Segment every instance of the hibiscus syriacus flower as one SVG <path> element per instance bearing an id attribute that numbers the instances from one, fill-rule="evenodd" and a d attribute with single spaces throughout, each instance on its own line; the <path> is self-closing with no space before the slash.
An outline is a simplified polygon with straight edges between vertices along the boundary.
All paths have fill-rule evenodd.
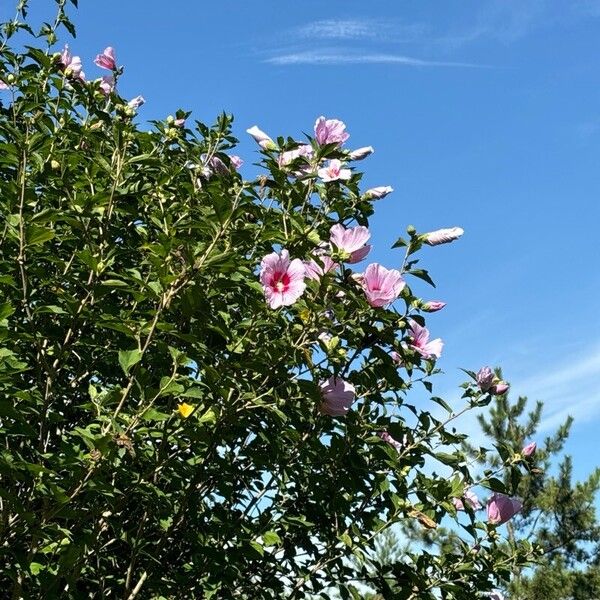
<path id="1" fill-rule="evenodd" d="M 316 253 L 315 258 L 304 262 L 305 270 L 305 276 L 310 279 L 318 281 L 324 275 L 337 268 L 339 265 L 328 256 L 320 253 Z"/>
<path id="2" fill-rule="evenodd" d="M 336 119 L 326 119 L 323 115 L 316 120 L 314 128 L 315 138 L 320 145 L 335 143 L 339 145 L 343 144 L 349 138 L 349 134 L 345 131 L 346 127 L 345 123 Z"/>
<path id="3" fill-rule="evenodd" d="M 327 381 L 321 382 L 320 389 L 323 400 L 320 406 L 321 412 L 330 416 L 345 416 L 355 399 L 355 387 L 345 380 L 331 376 Z"/>
<path id="4" fill-rule="evenodd" d="M 382 307 L 388 305 L 398 297 L 405 285 L 400 272 L 394 269 L 389 270 L 377 263 L 373 263 L 368 266 L 363 274 L 359 276 L 358 280 L 362 286 L 369 304 L 373 307 Z"/>
<path id="5" fill-rule="evenodd" d="M 70 51 L 67 43 L 60 55 L 59 64 L 66 76 L 75 79 L 85 80 L 85 75 L 82 70 L 82 64 L 80 56 L 73 56 Z"/>
<path id="6" fill-rule="evenodd" d="M 488 521 L 493 524 L 502 524 L 506 522 L 522 510 L 523 506 L 522 502 L 516 498 L 512 498 L 503 494 L 498 493 L 494 493 L 489 500 L 487 506 L 487 511 Z"/>
<path id="7" fill-rule="evenodd" d="M 116 70 L 116 56 L 115 51 L 112 47 L 108 47 L 100 54 L 98 54 L 94 60 L 94 62 L 98 67 L 112 71 Z"/>
<path id="8" fill-rule="evenodd" d="M 453 498 L 452 500 L 454 505 L 457 510 L 464 510 L 464 504 L 463 500 L 474 510 L 481 510 L 482 506 L 476 494 L 470 490 L 466 490 L 462 499 L 460 498 Z"/>
<path id="9" fill-rule="evenodd" d="M 350 169 L 342 168 L 342 164 L 339 160 L 335 159 L 330 161 L 327 167 L 324 167 L 318 170 L 318 176 L 325 182 L 330 182 L 340 180 L 347 180 L 351 178 L 352 173 Z"/>
<path id="10" fill-rule="evenodd" d="M 359 226 L 352 228 L 346 228 L 340 224 L 336 224 L 330 228 L 330 243 L 338 250 L 343 251 L 348 257 L 345 261 L 352 264 L 363 260 L 371 250 L 371 246 L 366 244 L 371 235 L 367 227 Z"/>
<path id="11" fill-rule="evenodd" d="M 410 346 L 425 358 L 439 358 L 441 355 L 443 344 L 442 340 L 439 338 L 429 341 L 430 334 L 428 329 L 420 326 L 416 321 L 410 321 L 410 325 L 411 341 Z"/>
<path id="12" fill-rule="evenodd" d="M 305 272 L 305 267 L 300 259 L 290 260 L 288 251 L 283 249 L 280 254 L 274 252 L 264 257 L 261 262 L 260 279 L 268 305 L 273 309 L 290 305 L 296 302 L 303 293 L 306 286 L 304 282 Z"/>

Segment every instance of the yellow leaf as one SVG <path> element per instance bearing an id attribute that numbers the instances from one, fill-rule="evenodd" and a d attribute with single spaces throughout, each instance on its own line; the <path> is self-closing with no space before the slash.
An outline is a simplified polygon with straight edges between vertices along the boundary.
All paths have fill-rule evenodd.
<path id="1" fill-rule="evenodd" d="M 184 402 L 178 405 L 178 411 L 181 416 L 181 417 L 186 418 L 190 416 L 195 409 L 195 406 L 193 405 L 188 404 Z"/>

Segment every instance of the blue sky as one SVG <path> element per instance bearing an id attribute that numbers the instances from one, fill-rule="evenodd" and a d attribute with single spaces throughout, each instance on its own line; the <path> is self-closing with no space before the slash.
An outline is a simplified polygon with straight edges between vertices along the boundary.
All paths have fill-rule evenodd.
<path id="1" fill-rule="evenodd" d="M 600 176 L 600 0 L 461 0 L 409 2 L 317 1 L 290 2 L 231 0 L 218 2 L 82 0 L 76 20 L 79 38 L 70 42 L 73 52 L 83 57 L 88 78 L 102 74 L 92 63 L 93 56 L 108 44 L 114 46 L 125 73 L 119 89 L 126 98 L 142 94 L 148 102 L 139 112 L 142 119 L 163 118 L 181 106 L 208 123 L 223 109 L 233 114 L 246 176 L 254 175 L 255 146 L 243 131 L 255 123 L 273 136 L 310 132 L 317 115 L 341 118 L 348 124 L 350 148 L 373 144 L 377 152 L 360 165 L 366 170 L 365 185 L 393 185 L 395 193 L 378 203 L 372 226 L 375 248 L 371 258 L 391 267 L 400 265 L 401 254 L 387 249 L 410 223 L 422 231 L 459 224 L 466 232 L 460 243 L 424 250 L 421 258 L 439 286 L 429 296 L 449 303 L 445 310 L 430 317 L 431 333 L 447 342 L 440 366 L 447 372 L 438 391 L 452 393 L 452 386 L 462 380 L 458 367 L 475 369 L 484 364 L 501 365 L 515 392 L 546 401 L 546 432 L 571 413 L 576 419 L 568 450 L 575 457 L 577 475 L 585 475 L 600 460 L 591 453 L 600 419 L 600 341 L 598 247 Z M 475 432 L 472 419 L 461 426 Z"/>

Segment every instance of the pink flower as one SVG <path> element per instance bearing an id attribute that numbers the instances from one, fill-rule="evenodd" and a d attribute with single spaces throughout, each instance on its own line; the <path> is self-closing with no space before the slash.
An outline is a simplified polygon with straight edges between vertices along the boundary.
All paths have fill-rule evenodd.
<path id="1" fill-rule="evenodd" d="M 305 144 L 295 149 L 284 152 L 280 155 L 278 162 L 280 167 L 286 166 L 294 160 L 300 157 L 308 159 L 312 158 L 313 154 L 312 146 Z"/>
<path id="2" fill-rule="evenodd" d="M 476 376 L 476 381 L 481 391 L 485 392 L 489 391 L 493 384 L 494 374 L 490 367 L 486 366 L 481 368 L 478 372 Z"/>
<path id="3" fill-rule="evenodd" d="M 324 275 L 337 268 L 339 265 L 328 256 L 324 254 L 320 254 L 316 253 L 316 259 L 311 259 L 304 262 L 305 272 L 306 277 L 313 280 L 319 280 Z"/>
<path id="4" fill-rule="evenodd" d="M 59 63 L 67 77 L 71 77 L 74 79 L 78 79 L 85 80 L 85 75 L 82 70 L 82 64 L 80 56 L 73 56 L 70 51 L 68 44 L 66 44 L 60 56 Z"/>
<path id="5" fill-rule="evenodd" d="M 410 321 L 412 343 L 409 345 L 425 358 L 440 358 L 442 350 L 444 344 L 440 338 L 429 341 L 430 334 L 427 328 L 421 326 L 415 321 Z"/>
<path id="6" fill-rule="evenodd" d="M 349 180 L 352 174 L 351 170 L 342 168 L 342 164 L 339 160 L 335 159 L 330 161 L 328 166 L 318 170 L 318 176 L 325 182 L 329 182 L 339 180 Z"/>
<path id="7" fill-rule="evenodd" d="M 173 121 L 173 125 L 178 128 L 183 128 L 185 125 L 185 119 L 183 118 L 178 118 Z"/>
<path id="8" fill-rule="evenodd" d="M 301 259 L 290 260 L 288 250 L 282 249 L 280 254 L 274 252 L 264 257 L 261 263 L 260 277 L 266 300 L 271 309 L 275 309 L 281 306 L 289 306 L 296 302 L 303 293 L 306 287 L 304 281 L 305 269 Z"/>
<path id="9" fill-rule="evenodd" d="M 492 386 L 490 390 L 492 394 L 498 395 L 502 395 L 506 393 L 509 389 L 509 385 L 505 382 L 500 381 L 500 382 Z"/>
<path id="10" fill-rule="evenodd" d="M 469 505 L 473 510 L 479 510 L 483 508 L 476 494 L 469 490 L 465 490 L 463 498 Z M 453 498 L 452 501 L 454 505 L 457 510 L 464 510 L 464 506 L 463 499 L 459 498 Z"/>
<path id="11" fill-rule="evenodd" d="M 536 442 L 532 442 L 528 444 L 522 449 L 521 454 L 525 457 L 529 457 L 531 456 L 536 452 L 537 446 Z"/>
<path id="12" fill-rule="evenodd" d="M 401 355 L 397 352 L 395 351 L 391 351 L 393 352 L 390 352 L 390 356 L 395 363 L 399 366 L 403 364 L 403 361 Z"/>
<path id="13" fill-rule="evenodd" d="M 383 440 L 393 447 L 399 452 L 401 452 L 403 448 L 403 445 L 395 439 L 386 431 L 383 431 L 376 434 Z"/>
<path id="14" fill-rule="evenodd" d="M 251 135 L 261 148 L 265 150 L 275 149 L 276 145 L 270 137 L 266 133 L 261 130 L 255 125 L 245 131 L 250 135 Z"/>
<path id="15" fill-rule="evenodd" d="M 446 306 L 446 303 L 439 301 L 428 301 L 421 306 L 422 310 L 426 312 L 436 312 L 442 309 Z"/>
<path id="16" fill-rule="evenodd" d="M 517 499 L 504 495 L 505 494 L 494 493 L 489 500 L 487 506 L 487 511 L 488 521 L 493 524 L 502 524 L 506 522 L 522 510 L 523 506 L 522 502 Z"/>
<path id="17" fill-rule="evenodd" d="M 366 147 L 362 147 L 350 152 L 347 158 L 352 161 L 356 161 L 364 159 L 374 152 L 374 149 L 371 145 Z"/>
<path id="18" fill-rule="evenodd" d="M 388 305 L 398 297 L 405 285 L 400 272 L 394 269 L 389 270 L 382 266 L 376 263 L 371 263 L 366 269 L 360 281 L 366 296 L 367 302 L 373 307 L 382 307 Z"/>
<path id="19" fill-rule="evenodd" d="M 342 224 L 336 224 L 330 228 L 330 241 L 333 246 L 342 251 L 348 255 L 346 262 L 353 264 L 359 262 L 364 259 L 371 250 L 371 246 L 366 244 L 371 235 L 367 227 L 361 226 L 346 229 Z"/>
<path id="20" fill-rule="evenodd" d="M 462 236 L 464 232 L 463 228 L 457 227 L 447 228 L 438 230 L 424 234 L 424 242 L 432 246 L 448 243 L 454 241 Z"/>
<path id="21" fill-rule="evenodd" d="M 9 87 L 6 83 L 1 80 L 0 81 L 0 90 L 8 90 L 9 88 Z"/>
<path id="22" fill-rule="evenodd" d="M 145 100 L 143 96 L 139 95 L 134 98 L 127 103 L 130 108 L 137 109 L 145 103 Z"/>
<path id="23" fill-rule="evenodd" d="M 109 75 L 103 77 L 99 80 L 99 86 L 100 90 L 103 94 L 107 96 L 114 90 L 115 82 L 114 77 Z"/>
<path id="24" fill-rule="evenodd" d="M 229 155 L 229 158 L 232 165 L 236 170 L 240 168 L 243 164 L 244 162 L 242 158 L 236 155 Z"/>
<path id="25" fill-rule="evenodd" d="M 363 195 L 363 199 L 370 200 L 376 200 L 381 199 L 393 192 L 393 188 L 390 186 L 380 186 L 369 189 Z"/>
<path id="26" fill-rule="evenodd" d="M 349 137 L 349 134 L 345 131 L 346 126 L 342 121 L 335 119 L 326 119 L 322 116 L 316 120 L 314 128 L 315 138 L 320 145 L 330 144 L 335 143 L 339 145 L 343 144 Z"/>
<path id="27" fill-rule="evenodd" d="M 103 54 L 98 54 L 94 60 L 94 62 L 98 67 L 112 71 L 116 70 L 116 57 L 114 49 L 111 47 L 106 47 L 102 53 Z"/>
<path id="28" fill-rule="evenodd" d="M 345 416 L 355 399 L 355 389 L 353 385 L 348 382 L 341 379 L 337 379 L 333 376 L 320 384 L 320 390 L 323 400 L 320 406 L 320 411 L 325 414 L 332 416 Z"/>

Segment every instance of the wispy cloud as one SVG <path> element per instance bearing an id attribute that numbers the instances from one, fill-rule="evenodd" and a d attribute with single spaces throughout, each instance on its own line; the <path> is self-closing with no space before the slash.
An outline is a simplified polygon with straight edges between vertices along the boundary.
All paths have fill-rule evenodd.
<path id="1" fill-rule="evenodd" d="M 362 38 L 372 38 L 376 36 L 381 26 L 379 22 L 370 20 L 350 19 L 328 19 L 309 23 L 298 28 L 293 32 L 297 36 L 303 38 L 335 39 L 344 40 Z"/>
<path id="2" fill-rule="evenodd" d="M 372 52 L 358 53 L 334 49 L 332 50 L 314 50 L 295 52 L 275 56 L 265 59 L 266 63 L 277 65 L 326 65 L 391 64 L 414 67 L 451 67 L 474 68 L 489 68 L 489 66 L 462 62 L 428 60 L 397 54 Z"/>
<path id="3" fill-rule="evenodd" d="M 551 430 L 561 423 L 570 414 L 576 421 L 585 419 L 596 418 L 600 417 L 600 390 L 597 385 L 600 378 L 600 345 L 595 350 L 586 356 L 573 359 L 565 364 L 556 366 L 552 369 L 545 367 L 543 371 L 515 384 L 512 388 L 520 394 L 544 401 L 545 409 L 545 415 L 540 425 L 540 431 L 546 432 Z"/>
<path id="4" fill-rule="evenodd" d="M 330 19 L 315 21 L 301 26 L 289 32 L 292 37 L 301 39 L 324 40 L 370 40 L 402 42 L 414 41 L 424 34 L 426 28 L 422 25 L 417 23 L 406 24 L 396 20 L 366 19 L 354 18 L 356 19 Z"/>
<path id="5" fill-rule="evenodd" d="M 540 400 L 544 403 L 542 418 L 538 430 L 540 436 L 552 434 L 569 416 L 574 417 L 574 425 L 600 420 L 600 389 L 597 384 L 600 379 L 600 344 L 596 344 L 589 353 L 583 356 L 573 356 L 568 360 L 559 364 L 545 364 L 534 371 L 527 377 L 520 379 L 510 378 L 510 368 L 505 373 L 511 381 L 511 398 L 514 402 L 518 396 L 527 396 L 532 407 L 535 401 Z M 474 445 L 490 446 L 489 441 L 482 432 L 476 417 L 475 411 L 464 414 L 457 422 L 457 429 L 469 436 L 469 441 Z M 452 392 L 444 396 L 454 407 L 462 405 L 456 393 Z"/>

